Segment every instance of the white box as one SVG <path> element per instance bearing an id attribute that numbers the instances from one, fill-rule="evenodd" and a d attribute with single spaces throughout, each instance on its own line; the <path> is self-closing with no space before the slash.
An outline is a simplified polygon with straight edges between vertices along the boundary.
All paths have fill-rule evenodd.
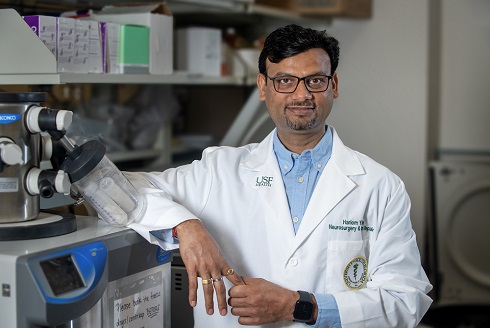
<path id="1" fill-rule="evenodd" d="M 71 18 L 61 17 L 57 17 L 57 68 L 58 72 L 74 72 L 74 57 L 75 27 L 75 19 Z"/>
<path id="2" fill-rule="evenodd" d="M 125 24 L 146 26 L 150 28 L 150 65 L 149 70 L 150 74 L 172 74 L 173 70 L 173 18 L 170 12 L 166 7 L 165 3 L 158 3 L 158 4 L 135 6 L 120 7 L 114 6 L 106 6 L 97 14 L 93 15 L 91 18 L 101 21 Z"/>
<path id="3" fill-rule="evenodd" d="M 121 72 L 119 61 L 119 53 L 120 31 L 120 24 L 107 22 L 103 24 L 105 27 L 105 45 L 106 67 L 106 73 L 115 74 L 120 74 Z"/>
<path id="4" fill-rule="evenodd" d="M 186 71 L 192 74 L 201 74 L 209 76 L 221 76 L 221 30 L 216 28 L 198 27 L 191 27 L 177 30 L 176 36 L 177 52 L 177 69 Z"/>
<path id="5" fill-rule="evenodd" d="M 57 30 L 57 22 L 56 17 L 51 16 L 34 15 L 30 16 L 23 16 L 24 20 L 52 53 L 56 58 L 57 54 L 57 40 L 56 36 Z"/>
<path id="6" fill-rule="evenodd" d="M 89 69 L 89 23 L 88 21 L 76 19 L 75 22 L 75 30 L 74 53 L 74 72 L 87 73 Z"/>
<path id="7" fill-rule="evenodd" d="M 89 25 L 89 55 L 88 72 L 93 73 L 104 73 L 103 58 L 102 37 L 100 25 L 101 23 L 97 21 L 87 21 Z"/>

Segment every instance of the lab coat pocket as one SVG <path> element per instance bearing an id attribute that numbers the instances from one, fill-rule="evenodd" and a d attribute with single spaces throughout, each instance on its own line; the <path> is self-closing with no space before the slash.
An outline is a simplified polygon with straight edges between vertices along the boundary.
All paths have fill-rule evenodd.
<path id="1" fill-rule="evenodd" d="M 337 240 L 332 240 L 328 242 L 326 280 L 327 292 L 331 293 L 362 288 L 365 284 L 368 276 L 368 240 L 347 241 Z"/>

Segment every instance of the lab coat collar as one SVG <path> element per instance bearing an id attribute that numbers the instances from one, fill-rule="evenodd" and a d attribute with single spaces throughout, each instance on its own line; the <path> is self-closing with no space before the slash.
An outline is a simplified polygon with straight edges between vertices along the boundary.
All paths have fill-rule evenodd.
<path id="1" fill-rule="evenodd" d="M 343 144 L 333 127 L 333 140 L 332 155 L 319 180 L 306 211 L 297 234 L 295 236 L 283 181 L 277 160 L 273 150 L 273 131 L 253 150 L 247 160 L 242 163 L 243 168 L 256 172 L 250 182 L 251 187 L 257 190 L 269 206 L 268 218 L 275 221 L 275 226 L 282 230 L 289 250 L 288 255 L 292 256 L 296 250 L 337 204 L 357 186 L 349 176 L 365 174 L 365 171 L 355 152 Z M 272 177 L 270 186 L 265 186 L 258 183 L 262 177 L 268 178 Z"/>
<path id="2" fill-rule="evenodd" d="M 366 173 L 355 152 L 351 149 L 345 146 L 339 137 L 335 129 L 330 125 L 333 135 L 333 142 L 331 159 L 335 162 L 340 170 L 347 176 L 363 174 Z M 273 149 L 273 136 L 276 130 L 274 129 L 251 153 L 249 157 L 242 163 L 242 167 L 254 171 L 259 171 L 261 166 L 271 160 L 271 155 L 275 161 L 276 160 Z"/>

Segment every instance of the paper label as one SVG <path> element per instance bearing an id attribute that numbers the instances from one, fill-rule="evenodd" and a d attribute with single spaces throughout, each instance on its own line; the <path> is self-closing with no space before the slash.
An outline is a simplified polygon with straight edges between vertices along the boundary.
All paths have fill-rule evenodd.
<path id="1" fill-rule="evenodd" d="M 163 322 L 164 312 L 164 286 L 161 272 L 156 272 L 137 281 L 120 287 L 116 290 L 114 300 L 114 328 L 140 328 L 161 327 Z"/>

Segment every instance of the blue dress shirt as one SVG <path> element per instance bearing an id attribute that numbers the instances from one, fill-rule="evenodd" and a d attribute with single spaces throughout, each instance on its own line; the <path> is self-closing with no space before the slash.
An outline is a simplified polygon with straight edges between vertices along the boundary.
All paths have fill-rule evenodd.
<path id="1" fill-rule="evenodd" d="M 327 126 L 326 133 L 317 145 L 312 149 L 306 150 L 301 154 L 297 154 L 290 151 L 282 144 L 277 135 L 277 130 L 274 134 L 273 147 L 282 175 L 289 205 L 292 221 L 295 233 L 298 231 L 310 199 L 321 174 L 331 156 L 332 148 L 332 141 L 333 137 L 331 128 Z M 314 294 L 316 300 L 318 305 L 318 313 L 317 322 L 311 327 L 341 327 L 340 317 L 337 304 L 334 297 L 330 294 Z"/>

